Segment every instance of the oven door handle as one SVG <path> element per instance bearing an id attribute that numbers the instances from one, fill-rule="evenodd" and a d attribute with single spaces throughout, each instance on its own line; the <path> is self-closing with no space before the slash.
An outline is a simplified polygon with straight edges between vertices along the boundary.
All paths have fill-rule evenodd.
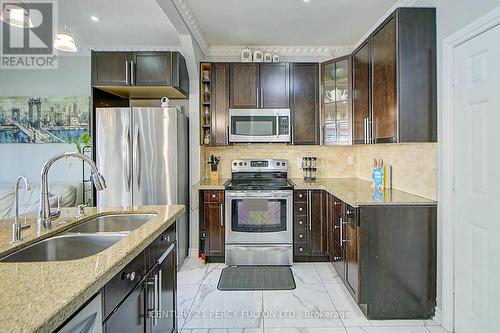
<path id="1" fill-rule="evenodd" d="M 258 195 L 246 194 L 242 195 L 234 194 L 230 194 L 226 193 L 226 197 L 228 198 L 235 199 L 264 199 L 262 200 L 269 199 L 278 199 L 276 198 L 283 199 L 290 199 L 294 196 L 291 194 L 274 194 Z"/>

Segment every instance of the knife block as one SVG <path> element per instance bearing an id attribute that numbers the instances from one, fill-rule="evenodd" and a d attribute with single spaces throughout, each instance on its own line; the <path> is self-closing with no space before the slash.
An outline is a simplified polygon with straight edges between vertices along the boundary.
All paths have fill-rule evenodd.
<path id="1" fill-rule="evenodd" d="M 218 170 L 214 171 L 210 170 L 209 175 L 210 180 L 217 180 L 219 179 L 219 175 Z"/>

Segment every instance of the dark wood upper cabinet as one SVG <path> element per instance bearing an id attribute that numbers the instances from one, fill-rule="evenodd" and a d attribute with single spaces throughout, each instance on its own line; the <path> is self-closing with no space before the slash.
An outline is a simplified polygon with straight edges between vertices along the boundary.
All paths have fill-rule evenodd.
<path id="1" fill-rule="evenodd" d="M 164 96 L 172 98 L 183 99 L 188 97 L 189 93 L 189 78 L 185 61 L 182 55 L 178 52 L 92 52 L 92 86 L 102 90 L 124 98 L 158 98 Z"/>
<path id="2" fill-rule="evenodd" d="M 124 86 L 129 84 L 130 80 L 130 66 L 132 59 L 132 52 L 93 52 L 92 65 L 93 69 L 92 74 L 92 81 L 94 85 L 117 86 Z"/>
<path id="3" fill-rule="evenodd" d="M 370 92 L 370 61 L 369 42 L 367 40 L 353 52 L 352 59 L 352 99 L 352 117 L 353 125 L 352 140 L 353 144 L 365 143 L 366 136 L 367 122 L 370 116 L 370 102 L 369 98 Z"/>
<path id="4" fill-rule="evenodd" d="M 211 109 L 211 145 L 228 145 L 228 130 L 229 90 L 229 63 L 213 63 L 211 68 L 212 78 Z"/>
<path id="5" fill-rule="evenodd" d="M 171 82 L 171 59 L 171 53 L 167 52 L 140 52 L 142 53 L 135 53 L 133 71 L 134 69 L 133 84 L 140 86 L 171 85 Z"/>
<path id="6" fill-rule="evenodd" d="M 391 17 L 388 21 L 373 34 L 371 39 L 372 43 L 372 128 L 372 139 L 376 142 L 397 142 L 397 118 L 398 114 L 397 105 L 397 66 L 396 55 L 397 51 L 396 46 L 396 17 Z"/>
<path id="7" fill-rule="evenodd" d="M 353 68 L 354 102 L 353 109 L 354 119 L 353 143 L 425 142 L 435 142 L 437 138 L 436 58 L 436 14 L 434 8 L 398 8 L 371 34 L 367 41 L 354 52 Z M 369 50 L 369 94 L 366 94 L 366 50 Z M 370 106 L 369 115 L 366 114 L 367 99 Z"/>
<path id="8" fill-rule="evenodd" d="M 260 102 L 259 108 L 289 108 L 289 63 L 264 63 L 259 65 L 260 90 L 259 94 Z"/>
<path id="9" fill-rule="evenodd" d="M 291 63 L 290 106 L 293 116 L 292 143 L 296 145 L 311 145 L 320 143 L 319 126 L 319 113 L 318 106 L 319 84 L 319 65 L 316 63 Z"/>
<path id="10" fill-rule="evenodd" d="M 248 108 L 254 109 L 257 108 L 289 108 L 289 63 L 267 63 L 263 64 L 249 63 L 230 63 L 230 107 L 243 109 Z"/>
<path id="11" fill-rule="evenodd" d="M 259 92 L 259 68 L 258 64 L 252 63 L 230 63 L 230 108 L 258 108 L 258 100 L 260 100 Z"/>

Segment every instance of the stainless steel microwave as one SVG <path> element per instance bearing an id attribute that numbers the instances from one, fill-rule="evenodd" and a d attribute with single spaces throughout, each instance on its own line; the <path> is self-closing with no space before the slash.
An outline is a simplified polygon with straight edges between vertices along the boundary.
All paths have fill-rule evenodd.
<path id="1" fill-rule="evenodd" d="M 241 143 L 262 142 L 291 142 L 291 136 L 290 132 L 291 126 L 290 109 L 229 109 L 229 142 L 234 143 L 243 142 Z"/>

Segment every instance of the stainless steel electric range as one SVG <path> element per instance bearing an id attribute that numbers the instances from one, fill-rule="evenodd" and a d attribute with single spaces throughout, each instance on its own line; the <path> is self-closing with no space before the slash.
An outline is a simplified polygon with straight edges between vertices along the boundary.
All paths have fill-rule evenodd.
<path id="1" fill-rule="evenodd" d="M 292 265 L 292 223 L 293 185 L 287 177 L 288 160 L 256 159 L 254 160 L 233 160 L 232 165 L 232 179 L 226 187 L 225 202 L 226 216 L 225 261 L 227 265 Z"/>

